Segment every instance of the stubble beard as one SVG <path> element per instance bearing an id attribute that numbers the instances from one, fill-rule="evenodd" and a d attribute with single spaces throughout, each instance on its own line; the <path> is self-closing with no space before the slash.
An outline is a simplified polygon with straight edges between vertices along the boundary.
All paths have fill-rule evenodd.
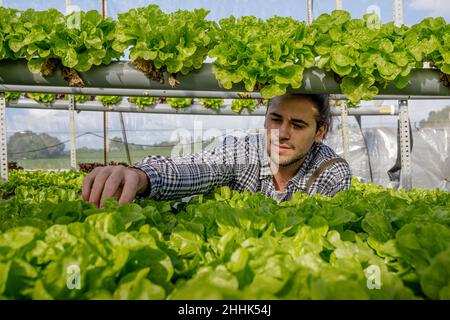
<path id="1" fill-rule="evenodd" d="M 286 168 L 296 164 L 303 161 L 306 158 L 307 154 L 302 154 L 296 155 L 291 158 L 281 161 L 279 154 L 278 157 L 272 157 L 270 150 L 269 152 L 269 156 L 273 165 L 277 166 L 281 168 Z"/>
<path id="2" fill-rule="evenodd" d="M 288 167 L 303 161 L 306 157 L 306 154 L 301 154 L 289 159 L 287 159 L 283 161 L 279 161 L 278 163 L 279 167 L 284 168 Z"/>

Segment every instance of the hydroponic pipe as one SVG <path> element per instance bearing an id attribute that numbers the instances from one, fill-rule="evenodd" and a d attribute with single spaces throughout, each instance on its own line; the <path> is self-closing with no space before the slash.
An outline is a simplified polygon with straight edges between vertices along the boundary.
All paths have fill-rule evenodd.
<path id="1" fill-rule="evenodd" d="M 86 84 L 86 88 L 71 88 L 71 93 L 76 93 L 102 95 L 101 91 L 105 89 L 139 89 L 148 91 L 149 95 L 158 92 L 164 92 L 163 96 L 172 96 L 173 91 L 185 92 L 185 96 L 196 96 L 195 92 L 212 91 L 222 94 L 218 97 L 223 97 L 224 92 L 245 92 L 243 84 L 236 85 L 228 91 L 222 87 L 212 72 L 212 64 L 204 63 L 202 68 L 185 76 L 181 75 L 176 76 L 180 83 L 175 89 L 168 84 L 168 73 L 164 75 L 165 80 L 164 84 L 149 79 L 142 73 L 134 68 L 130 62 L 112 62 L 110 65 L 94 67 L 89 71 L 80 74 Z M 60 71 L 55 72 L 53 76 L 45 78 L 38 74 L 31 73 L 28 69 L 24 59 L 15 61 L 1 61 L 0 66 L 0 90 L 8 91 L 13 89 L 11 85 L 21 86 L 59 87 L 58 92 L 69 93 L 60 89 L 68 86 L 66 81 L 62 80 Z M 413 69 L 411 73 L 409 85 L 403 89 L 398 89 L 391 83 L 386 88 L 380 87 L 379 95 L 396 96 L 408 96 L 449 97 L 450 91 L 439 79 L 439 71 L 435 69 Z M 341 90 L 332 73 L 328 73 L 318 68 L 305 69 L 302 88 L 287 90 L 293 93 L 318 93 L 341 94 Z M 95 93 L 87 93 L 87 88 L 97 88 Z M 141 91 L 136 95 L 143 95 Z"/>

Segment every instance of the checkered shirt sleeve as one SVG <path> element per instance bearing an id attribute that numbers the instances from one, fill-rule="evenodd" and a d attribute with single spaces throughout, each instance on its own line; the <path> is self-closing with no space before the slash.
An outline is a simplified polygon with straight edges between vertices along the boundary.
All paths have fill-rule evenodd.
<path id="1" fill-rule="evenodd" d="M 239 172 L 240 163 L 249 163 L 249 161 L 257 161 L 258 158 L 255 152 L 248 152 L 251 148 L 248 139 L 246 148 L 239 142 L 238 138 L 230 136 L 225 138 L 222 144 L 214 148 L 210 148 L 201 153 L 191 155 L 171 157 L 155 156 L 149 156 L 144 159 L 133 167 L 141 169 L 147 174 L 149 181 L 149 188 L 141 197 L 149 197 L 160 200 L 165 199 L 169 199 L 180 198 L 197 194 L 210 192 L 218 187 L 227 185 L 231 187 L 234 181 L 236 172 Z M 249 159 L 249 154 L 252 154 L 253 158 Z"/>

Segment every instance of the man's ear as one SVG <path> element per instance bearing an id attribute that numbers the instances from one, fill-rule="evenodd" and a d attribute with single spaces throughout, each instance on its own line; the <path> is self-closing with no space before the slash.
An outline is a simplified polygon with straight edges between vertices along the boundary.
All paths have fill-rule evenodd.
<path id="1" fill-rule="evenodd" d="M 322 125 L 318 130 L 316 133 L 314 140 L 316 143 L 320 143 L 324 138 L 328 130 L 328 126 L 326 125 Z"/>

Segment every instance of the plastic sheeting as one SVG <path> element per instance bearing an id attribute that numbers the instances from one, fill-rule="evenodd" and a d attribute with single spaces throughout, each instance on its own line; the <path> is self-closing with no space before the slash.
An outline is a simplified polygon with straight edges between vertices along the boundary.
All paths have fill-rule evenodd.
<path id="1" fill-rule="evenodd" d="M 411 156 L 412 168 L 412 183 L 414 188 L 450 190 L 450 127 L 445 128 L 425 128 L 415 129 L 412 131 L 413 141 L 413 147 Z M 397 128 L 367 128 L 362 130 L 366 138 L 373 175 L 373 182 L 385 186 L 389 186 L 390 182 L 386 171 L 393 166 L 397 157 Z"/>
<path id="2" fill-rule="evenodd" d="M 413 174 L 413 185 L 420 188 L 432 189 L 437 188 L 450 191 L 450 127 L 448 128 L 423 128 L 413 133 L 414 141 L 414 145 L 412 154 L 413 164 L 412 170 Z"/>
<path id="3" fill-rule="evenodd" d="M 371 181 L 371 175 L 369 165 L 369 159 L 367 154 L 367 150 L 362 133 L 358 127 L 349 127 L 348 147 L 349 149 L 348 155 L 346 159 L 350 166 L 352 171 L 352 175 L 357 177 L 364 181 Z M 330 132 L 324 142 L 326 144 L 335 150 L 337 154 L 343 157 L 343 149 L 342 132 L 340 128 L 336 128 Z"/>

